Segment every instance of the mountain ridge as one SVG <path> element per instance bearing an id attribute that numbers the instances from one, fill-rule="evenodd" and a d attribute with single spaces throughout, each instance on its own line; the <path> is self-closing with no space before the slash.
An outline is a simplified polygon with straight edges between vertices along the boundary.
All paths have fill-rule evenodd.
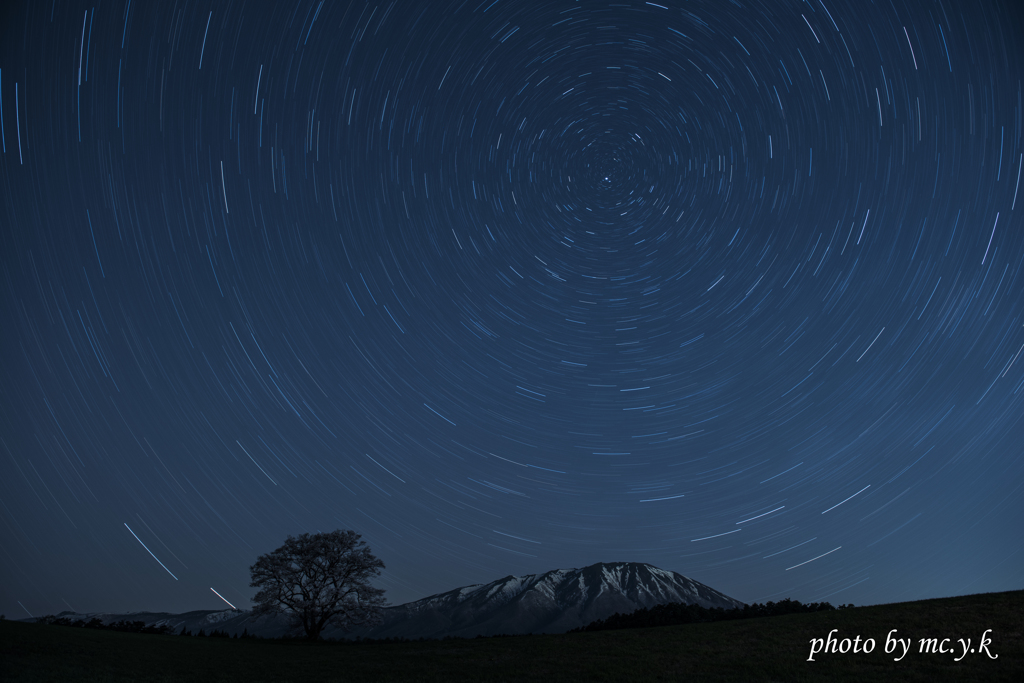
<path id="1" fill-rule="evenodd" d="M 580 568 L 550 570 L 539 574 L 509 575 L 487 583 L 464 586 L 383 610 L 383 623 L 373 628 L 355 628 L 349 631 L 329 626 L 321 635 L 329 639 L 437 638 L 527 634 L 532 633 L 561 633 L 619 613 L 626 614 L 641 608 L 674 602 L 726 609 L 743 607 L 743 603 L 679 573 L 636 562 L 597 563 Z M 125 614 L 61 612 L 60 616 L 88 619 L 98 618 L 106 624 L 125 619 L 145 622 L 147 626 L 169 626 L 176 632 L 186 629 L 192 632 L 218 630 L 233 635 L 246 631 L 251 635 L 270 638 L 280 637 L 289 633 L 288 619 L 285 615 L 255 617 L 249 611 L 235 610 L 208 611 L 200 610 L 180 614 L 141 612 Z"/>
<path id="2" fill-rule="evenodd" d="M 357 636 L 373 638 L 404 637 L 469 637 L 505 634 L 542 633 L 560 633 L 612 615 L 616 612 L 627 613 L 637 609 L 672 602 L 681 602 L 725 609 L 742 607 L 743 603 L 678 573 L 664 570 L 645 563 L 598 563 L 577 569 L 557 569 L 539 574 L 508 576 L 489 583 L 463 587 L 385 610 L 383 624 L 371 629 L 356 629 L 348 637 Z"/>

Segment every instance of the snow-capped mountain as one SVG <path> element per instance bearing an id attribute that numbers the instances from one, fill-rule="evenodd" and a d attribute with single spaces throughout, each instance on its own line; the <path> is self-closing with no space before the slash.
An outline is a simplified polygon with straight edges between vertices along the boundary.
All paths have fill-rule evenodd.
<path id="1" fill-rule="evenodd" d="M 678 573 L 659 569 L 645 563 L 600 563 L 579 569 L 559 569 L 536 575 L 510 576 L 482 585 L 464 587 L 384 610 L 384 623 L 372 629 L 355 631 L 351 634 L 374 638 L 400 637 L 411 638 L 473 637 L 479 635 L 542 633 L 561 633 L 618 613 L 629 613 L 644 607 L 676 602 L 728 609 L 743 606 L 740 602 Z M 327 637 L 347 637 L 343 634 L 330 632 Z"/>
<path id="2" fill-rule="evenodd" d="M 629 613 L 641 608 L 676 602 L 728 609 L 742 607 L 743 603 L 676 572 L 666 571 L 644 563 L 599 563 L 579 569 L 559 569 L 540 574 L 506 577 L 487 584 L 467 586 L 383 610 L 383 624 L 371 629 L 359 629 L 349 632 L 328 627 L 322 635 L 326 638 L 411 638 L 474 637 L 478 635 L 561 633 L 619 613 Z M 247 611 L 225 610 L 182 613 L 82 614 L 67 612 L 57 615 L 87 621 L 97 617 L 107 624 L 122 620 L 142 621 L 149 625 L 170 625 L 177 634 L 183 627 L 193 632 L 219 630 L 235 635 L 247 630 L 250 635 L 273 638 L 289 633 L 286 617 L 254 617 Z"/>

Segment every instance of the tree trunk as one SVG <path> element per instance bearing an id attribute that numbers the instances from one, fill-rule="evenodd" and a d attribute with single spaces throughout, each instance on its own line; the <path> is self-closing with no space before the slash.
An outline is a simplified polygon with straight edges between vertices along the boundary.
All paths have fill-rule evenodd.
<path id="1" fill-rule="evenodd" d="M 317 621 L 310 617 L 303 617 L 303 624 L 306 634 L 306 639 L 310 641 L 318 641 L 322 630 L 322 626 Z"/>

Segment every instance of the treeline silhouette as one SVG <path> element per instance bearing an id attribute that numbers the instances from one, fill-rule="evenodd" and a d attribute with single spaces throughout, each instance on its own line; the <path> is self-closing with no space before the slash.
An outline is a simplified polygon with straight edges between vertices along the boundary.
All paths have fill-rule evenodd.
<path id="1" fill-rule="evenodd" d="M 826 602 L 804 604 L 788 598 L 778 602 L 756 603 L 733 609 L 713 608 L 705 608 L 695 604 L 677 603 L 662 604 L 649 608 L 643 608 L 628 614 L 616 613 L 604 620 L 598 620 L 579 628 L 568 631 L 568 633 L 666 626 L 764 617 L 852 608 L 853 604 L 841 605 L 837 608 Z"/>
<path id="2" fill-rule="evenodd" d="M 87 621 L 83 619 L 74 619 L 52 615 L 36 618 L 36 623 L 83 628 L 123 632 L 162 635 L 174 635 L 174 627 L 166 624 L 160 626 L 148 625 L 142 621 L 119 620 L 108 624 L 95 617 Z M 236 634 L 233 636 L 225 630 L 212 630 L 207 634 L 203 628 L 193 635 L 199 637 L 236 638 L 255 638 L 245 629 L 241 635 Z M 177 635 L 182 636 L 193 636 L 192 631 L 183 626 Z"/>
<path id="3" fill-rule="evenodd" d="M 60 617 L 52 615 L 37 618 L 36 623 L 102 630 L 109 630 L 123 632 L 154 634 L 170 634 L 174 630 L 169 626 L 165 625 L 159 626 L 151 625 L 147 626 L 144 621 L 134 621 L 122 620 L 106 624 L 100 619 L 95 617 L 87 621 L 80 619 L 73 620 L 68 617 Z"/>
<path id="4" fill-rule="evenodd" d="M 246 639 L 256 638 L 256 636 L 249 634 L 246 627 L 241 635 L 237 634 L 233 635 L 233 636 L 224 630 L 212 630 L 208 635 L 204 629 L 200 629 L 195 635 L 195 637 L 239 638 Z M 182 626 L 181 631 L 177 634 L 180 636 L 193 636 L 193 633 L 184 626 Z"/>
<path id="5" fill-rule="evenodd" d="M 304 635 L 290 634 L 269 637 L 250 634 L 246 627 L 241 634 L 230 634 L 225 630 L 213 630 L 207 633 L 204 628 L 195 633 L 183 625 L 175 634 L 175 627 L 166 624 L 159 626 L 151 625 L 147 626 L 144 621 L 134 621 L 122 620 L 106 624 L 101 619 L 94 617 L 87 621 L 80 618 L 74 620 L 65 616 L 48 615 L 36 618 L 35 623 L 42 624 L 146 634 L 259 640 L 270 643 L 277 642 L 308 642 Z M 335 638 L 322 640 L 320 644 L 330 643 L 344 645 L 394 644 L 439 640 L 462 640 L 463 638 L 449 635 L 442 638 L 412 638 L 397 636 L 382 638 L 370 638 L 359 636 L 352 638 Z M 479 635 L 475 638 L 498 638 L 517 637 L 518 634 L 501 634 L 489 636 Z M 0 620 L 5 619 L 4 615 L 0 615 Z"/>

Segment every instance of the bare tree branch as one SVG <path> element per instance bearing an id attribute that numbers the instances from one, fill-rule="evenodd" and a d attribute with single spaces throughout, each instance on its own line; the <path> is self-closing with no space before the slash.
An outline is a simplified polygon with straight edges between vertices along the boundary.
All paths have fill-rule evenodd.
<path id="1" fill-rule="evenodd" d="M 371 586 L 370 579 L 379 575 L 384 566 L 354 531 L 338 530 L 329 533 L 303 534 L 296 538 L 289 536 L 281 547 L 259 558 L 250 568 L 251 586 L 260 589 L 253 599 L 255 614 L 288 614 L 296 626 L 301 625 L 309 639 L 316 640 L 327 625 L 333 625 L 347 630 L 356 625 L 372 625 L 380 622 L 382 609 L 386 604 L 382 589 Z"/>

